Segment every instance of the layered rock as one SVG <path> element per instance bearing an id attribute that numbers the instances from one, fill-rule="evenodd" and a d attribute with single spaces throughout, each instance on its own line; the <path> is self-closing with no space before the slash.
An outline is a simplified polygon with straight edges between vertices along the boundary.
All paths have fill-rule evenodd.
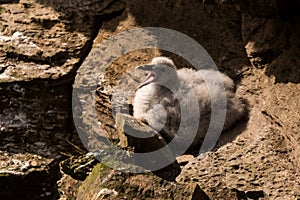
<path id="1" fill-rule="evenodd" d="M 191 0 L 143 1 L 84 1 L 2 0 L 0 6 L 0 127 L 1 159 L 0 181 L 1 187 L 6 189 L 0 194 L 3 199 L 23 197 L 57 198 L 93 197 L 105 198 L 126 197 L 148 197 L 153 199 L 177 197 L 184 190 L 188 191 L 184 197 L 201 197 L 200 186 L 210 199 L 299 199 L 299 151 L 300 140 L 299 87 L 299 17 L 296 11 L 299 6 L 299 1 L 197 1 Z M 71 156 L 85 153 L 73 126 L 71 108 L 72 83 L 77 71 L 88 54 L 90 50 L 112 36 L 125 30 L 143 26 L 158 26 L 176 30 L 188 35 L 200 43 L 210 54 L 221 71 L 226 73 L 239 84 L 238 96 L 248 100 L 250 111 L 249 119 L 223 135 L 215 151 L 182 161 L 186 165 L 177 179 L 178 183 L 166 181 L 152 174 L 127 174 L 97 166 L 91 176 L 87 178 L 78 195 L 76 189 L 85 178 L 94 164 L 82 163 L 82 159 L 77 160 Z M 180 57 L 169 52 L 150 49 L 144 49 L 129 53 L 116 59 L 101 73 L 96 91 L 96 106 L 97 114 L 96 123 L 100 122 L 104 132 L 102 136 L 107 136 L 117 144 L 119 137 L 115 126 L 114 111 L 130 114 L 130 102 L 140 75 L 127 76 L 127 72 L 135 66 L 148 62 L 154 57 L 162 54 L 171 57 L 182 67 L 191 66 Z M 60 177 L 58 162 L 66 157 L 72 157 L 61 164 L 63 177 L 57 186 L 56 182 Z M 105 184 L 96 185 L 97 181 L 107 177 L 111 175 Z M 90 170 L 75 172 L 87 165 Z M 83 94 L 81 101 L 90 99 Z M 116 99 L 112 104 L 111 97 L 115 95 Z M 125 77 L 121 85 L 117 81 Z M 96 176 L 99 171 L 105 175 Z M 86 112 L 82 112 L 80 117 L 84 117 Z"/>

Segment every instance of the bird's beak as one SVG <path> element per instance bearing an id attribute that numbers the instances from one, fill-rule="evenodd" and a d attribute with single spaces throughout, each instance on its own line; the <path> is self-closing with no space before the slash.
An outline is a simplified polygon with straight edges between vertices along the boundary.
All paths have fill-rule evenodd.
<path id="1" fill-rule="evenodd" d="M 134 69 L 139 70 L 152 71 L 155 65 L 149 64 L 147 64 L 145 65 L 138 66 Z"/>
<path id="2" fill-rule="evenodd" d="M 149 84 L 152 82 L 154 82 L 156 79 L 156 74 L 153 70 L 153 69 L 155 65 L 151 64 L 148 64 L 144 65 L 138 66 L 134 69 L 141 70 L 150 71 L 149 73 L 143 82 L 139 85 L 137 89 Z"/>

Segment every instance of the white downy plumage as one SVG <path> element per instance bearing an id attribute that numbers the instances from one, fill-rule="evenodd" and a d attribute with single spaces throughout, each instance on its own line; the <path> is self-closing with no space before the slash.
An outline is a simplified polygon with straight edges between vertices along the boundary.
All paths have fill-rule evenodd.
<path id="1" fill-rule="evenodd" d="M 151 64 L 142 65 L 137 67 L 137 69 L 146 70 L 150 72 L 144 81 L 137 89 L 133 103 L 133 112 L 134 117 L 146 122 L 152 127 L 158 131 L 159 130 L 168 142 L 176 138 L 178 146 L 181 143 L 187 143 L 191 144 L 191 148 L 197 147 L 202 141 L 207 131 L 210 122 L 211 114 L 211 103 L 213 103 L 216 109 L 213 111 L 222 117 L 222 112 L 226 114 L 223 130 L 227 130 L 245 115 L 245 106 L 240 99 L 235 97 L 235 84 L 229 77 L 217 71 L 209 70 L 196 70 L 184 68 L 177 70 L 172 60 L 165 57 L 157 57 L 152 60 Z"/>

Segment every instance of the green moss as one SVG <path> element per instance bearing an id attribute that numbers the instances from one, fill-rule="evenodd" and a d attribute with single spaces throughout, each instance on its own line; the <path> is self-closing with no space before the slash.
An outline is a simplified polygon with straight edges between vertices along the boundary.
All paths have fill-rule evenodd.
<path id="1" fill-rule="evenodd" d="M 95 187 L 100 187 L 101 180 L 100 182 L 96 180 L 102 179 L 103 177 L 108 175 L 110 171 L 110 168 L 109 168 L 105 165 L 101 163 L 98 163 L 94 168 L 92 172 L 86 179 L 82 184 L 79 189 L 79 191 L 83 191 L 86 190 L 93 185 Z"/>
<path id="2" fill-rule="evenodd" d="M 0 178 L 3 177 L 8 177 L 13 175 L 11 174 L 6 172 L 4 173 L 0 173 Z"/>

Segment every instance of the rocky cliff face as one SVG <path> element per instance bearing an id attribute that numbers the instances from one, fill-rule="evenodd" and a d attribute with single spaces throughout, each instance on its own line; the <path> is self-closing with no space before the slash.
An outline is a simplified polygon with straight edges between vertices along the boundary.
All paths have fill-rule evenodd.
<path id="1" fill-rule="evenodd" d="M 136 198 L 168 199 L 178 197 L 196 199 L 200 196 L 205 199 L 300 199 L 300 135 L 300 103 L 298 99 L 300 94 L 299 19 L 299 1 L 222 1 L 170 0 L 166 1 L 134 0 L 129 1 L 99 0 L 80 1 L 0 0 L 0 139 L 0 173 L 0 199 L 30 199 L 34 198 L 51 199 L 59 199 L 96 197 L 100 199 L 111 199 L 119 197 Z M 93 171 L 91 176 L 85 179 L 97 161 L 88 155 L 78 136 L 73 124 L 72 115 L 72 84 L 84 60 L 90 58 L 89 52 L 110 37 L 135 27 L 164 27 L 184 33 L 198 42 L 207 50 L 220 70 L 234 79 L 238 86 L 237 95 L 247 100 L 249 105 L 249 117 L 231 130 L 223 134 L 215 150 L 181 163 L 181 173 L 174 181 L 167 181 L 154 174 L 124 174 L 98 166 Z M 141 49 L 118 57 L 103 73 L 97 91 L 97 115 L 105 134 L 115 141 L 119 140 L 111 108 L 111 96 L 118 81 L 127 71 L 140 64 L 150 61 L 154 56 L 165 55 L 172 57 L 180 67 L 186 67 L 190 65 L 179 56 L 157 49 Z M 121 103 L 129 104 L 133 94 L 127 93 Z M 138 83 L 133 77 L 127 85 Z M 105 178 L 106 184 L 94 184 Z M 178 189 L 172 190 L 172 183 Z M 99 173 L 104 176 L 96 177 Z"/>

